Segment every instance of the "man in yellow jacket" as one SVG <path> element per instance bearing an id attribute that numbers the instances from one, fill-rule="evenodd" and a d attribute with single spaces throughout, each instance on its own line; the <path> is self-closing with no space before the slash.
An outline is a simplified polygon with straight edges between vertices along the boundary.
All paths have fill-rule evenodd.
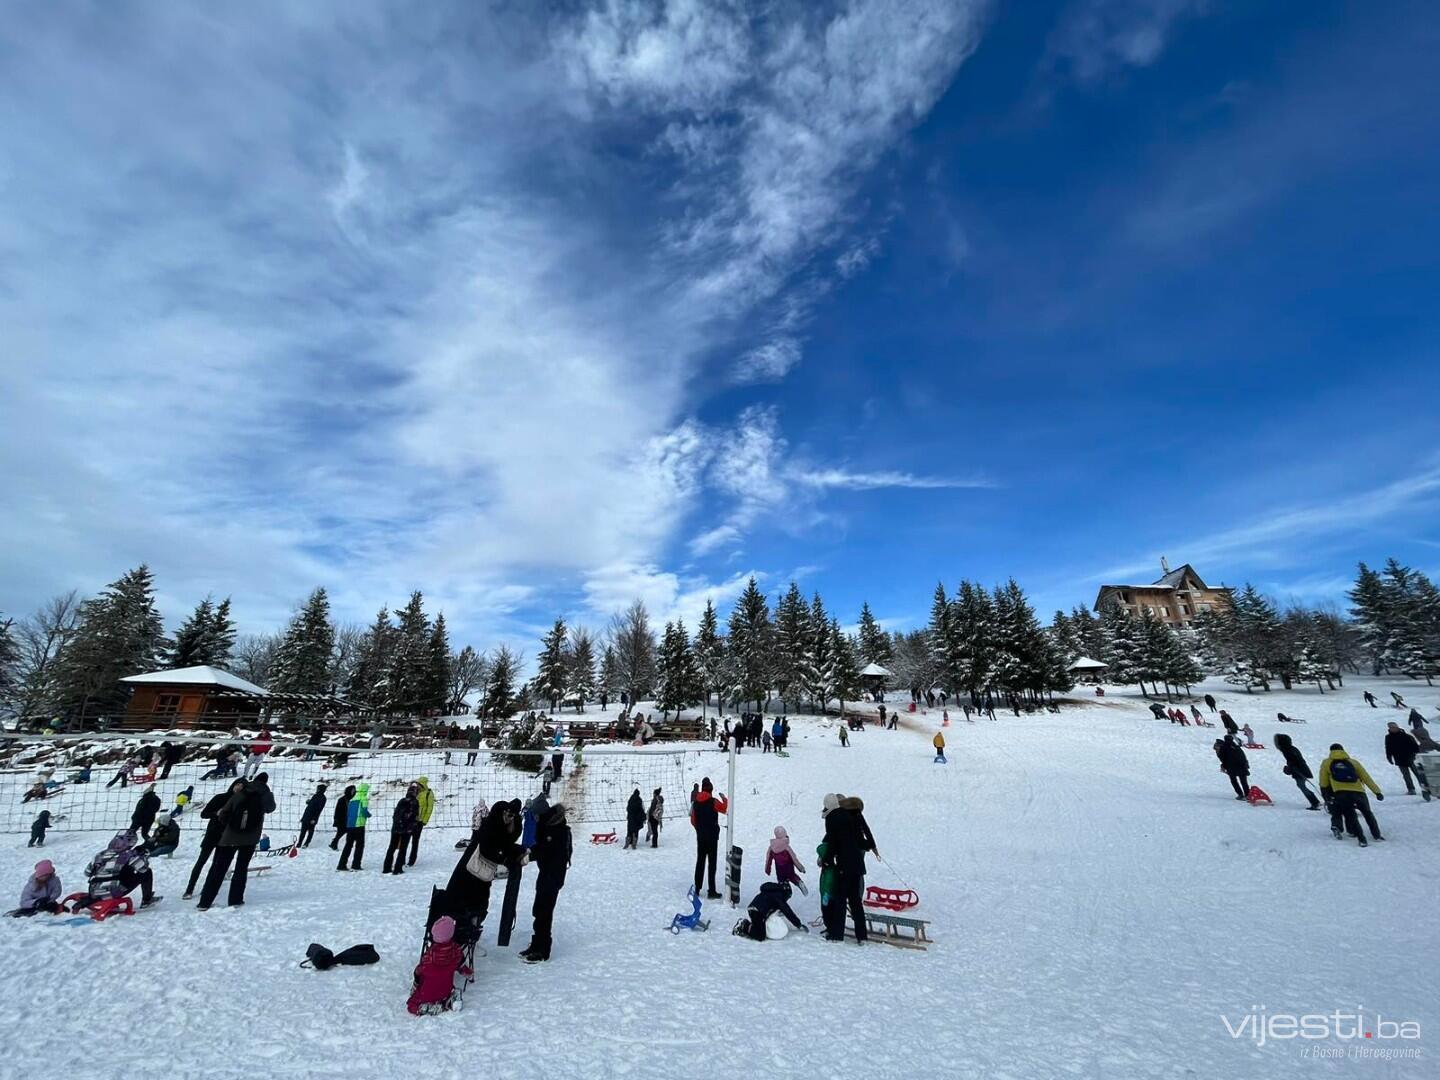
<path id="1" fill-rule="evenodd" d="M 934 761 L 937 763 L 947 763 L 944 752 L 945 746 L 945 739 L 942 731 L 937 731 L 932 741 L 936 754 Z"/>
<path id="2" fill-rule="evenodd" d="M 421 833 L 431 819 L 435 805 L 435 795 L 428 785 L 428 777 L 422 776 L 417 779 L 417 799 L 419 808 L 415 828 L 412 834 L 407 863 L 413 867 L 417 859 Z"/>
<path id="3" fill-rule="evenodd" d="M 1344 839 L 1341 824 L 1343 818 L 1345 830 L 1357 838 L 1361 847 L 1369 846 L 1360 825 L 1357 814 L 1363 816 L 1375 841 L 1384 841 L 1365 792 L 1367 787 L 1374 792 L 1378 801 L 1383 801 L 1384 795 L 1361 763 L 1349 756 L 1341 744 L 1331 744 L 1329 756 L 1321 763 L 1319 779 L 1320 791 L 1330 809 L 1332 833 L 1337 839 Z"/>

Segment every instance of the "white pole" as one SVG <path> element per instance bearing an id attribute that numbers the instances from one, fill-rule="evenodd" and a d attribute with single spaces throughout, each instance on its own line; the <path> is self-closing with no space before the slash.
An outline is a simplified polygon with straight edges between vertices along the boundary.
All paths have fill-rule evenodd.
<path id="1" fill-rule="evenodd" d="M 728 752 L 728 798 L 726 835 L 727 879 L 730 854 L 735 846 L 733 840 L 736 809 L 736 777 L 737 743 L 732 737 Z M 731 887 L 727 880 L 727 890 L 732 908 L 738 905 L 738 885 Z"/>

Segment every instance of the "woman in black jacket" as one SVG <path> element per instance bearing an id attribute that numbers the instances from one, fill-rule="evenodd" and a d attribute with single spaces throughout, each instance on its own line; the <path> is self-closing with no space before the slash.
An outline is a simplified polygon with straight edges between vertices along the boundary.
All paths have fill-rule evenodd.
<path id="1" fill-rule="evenodd" d="M 357 789 L 354 785 L 350 785 L 345 788 L 341 797 L 337 800 L 333 817 L 333 825 L 335 829 L 335 835 L 329 846 L 333 850 L 338 850 L 340 840 L 344 838 L 347 828 L 348 806 Z"/>
<path id="2" fill-rule="evenodd" d="M 406 795 L 399 800 L 392 815 L 392 828 L 390 842 L 383 862 L 382 873 L 402 874 L 404 871 L 405 855 L 411 835 L 415 832 L 419 816 L 418 785 L 412 782 L 407 789 Z"/>
<path id="3" fill-rule="evenodd" d="M 1317 811 L 1321 809 L 1321 802 L 1308 783 L 1313 779 L 1313 774 L 1299 749 L 1295 747 L 1290 737 L 1283 733 L 1278 733 L 1273 736 L 1276 747 L 1280 750 L 1286 761 L 1283 771 L 1292 778 L 1297 787 L 1308 800 L 1310 810 Z"/>
<path id="4" fill-rule="evenodd" d="M 202 810 L 200 815 L 207 823 L 197 859 L 192 869 L 187 887 L 183 899 L 192 898 L 201 871 L 218 845 L 225 826 L 224 821 L 217 814 L 234 793 L 244 789 L 244 781 L 236 780 L 228 787 L 210 798 Z"/>
<path id="5" fill-rule="evenodd" d="M 1226 773 L 1236 793 L 1237 801 L 1248 800 L 1249 787 L 1248 780 L 1249 769 L 1247 756 L 1237 741 L 1228 735 L 1224 740 L 1217 740 L 1215 746 L 1222 768 Z"/>
<path id="6" fill-rule="evenodd" d="M 240 789 L 234 792 L 216 815 L 224 821 L 224 828 L 197 906 L 197 910 L 208 910 L 217 896 L 226 873 L 234 863 L 227 902 L 230 907 L 243 906 L 249 863 L 262 835 L 265 814 L 274 812 L 276 804 L 268 786 L 268 773 L 260 772 L 252 780 L 242 782 Z"/>
<path id="7" fill-rule="evenodd" d="M 653 793 L 651 802 L 646 813 L 647 827 L 647 837 L 652 848 L 658 848 L 658 837 L 663 826 L 664 806 L 664 797 L 660 788 L 656 788 Z"/>
<path id="8" fill-rule="evenodd" d="M 627 833 L 623 847 L 627 849 L 633 849 L 637 847 L 640 832 L 645 822 L 646 812 L 639 788 L 635 787 L 627 804 Z"/>
<path id="9" fill-rule="evenodd" d="M 864 856 L 866 851 L 878 853 L 877 846 L 863 814 L 864 804 L 860 798 L 841 796 L 836 807 L 825 815 L 826 862 L 833 864 L 836 870 L 835 902 L 827 907 L 833 921 L 827 927 L 826 940 L 843 941 L 845 912 L 847 905 L 853 921 L 857 942 L 864 943 L 868 937 L 863 907 L 863 892 L 866 869 Z"/>
<path id="10" fill-rule="evenodd" d="M 326 794 L 327 786 L 324 782 L 319 782 L 315 792 L 307 802 L 302 814 L 300 831 L 296 842 L 299 847 L 308 847 L 313 839 L 314 832 L 324 808 L 327 798 Z"/>
<path id="11" fill-rule="evenodd" d="M 521 960 L 528 963 L 544 962 L 550 960 L 554 909 L 573 855 L 571 831 L 566 821 L 566 810 L 562 803 L 548 809 L 538 824 L 535 846 L 532 850 L 532 858 L 538 868 L 532 912 L 534 922 L 531 942 L 520 955 Z"/>
<path id="12" fill-rule="evenodd" d="M 522 832 L 521 803 L 516 799 L 494 805 L 472 836 L 454 869 L 446 887 L 447 898 L 453 909 L 482 923 L 487 915 L 491 888 L 497 868 L 502 865 L 512 866 L 520 860 L 523 850 L 517 842 Z"/>

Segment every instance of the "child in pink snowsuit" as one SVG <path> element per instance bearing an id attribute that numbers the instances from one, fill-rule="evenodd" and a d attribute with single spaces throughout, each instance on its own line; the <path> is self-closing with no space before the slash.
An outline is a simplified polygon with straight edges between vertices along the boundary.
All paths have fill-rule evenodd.
<path id="1" fill-rule="evenodd" d="M 799 890 L 802 895 L 808 895 L 808 890 L 800 876 L 806 870 L 791 850 L 788 835 L 783 826 L 777 826 L 774 831 L 774 836 L 767 850 L 765 866 L 765 874 L 770 874 L 773 865 L 777 881 L 790 884 Z"/>
<path id="2" fill-rule="evenodd" d="M 424 1006 L 445 1005 L 455 991 L 454 979 L 457 972 L 468 976 L 472 970 L 464 965 L 464 955 L 460 947 L 453 941 L 456 925 L 454 919 L 449 916 L 442 916 L 436 920 L 431 929 L 432 942 L 414 971 L 414 987 L 407 1003 L 407 1009 L 411 1014 L 420 1015 Z"/>

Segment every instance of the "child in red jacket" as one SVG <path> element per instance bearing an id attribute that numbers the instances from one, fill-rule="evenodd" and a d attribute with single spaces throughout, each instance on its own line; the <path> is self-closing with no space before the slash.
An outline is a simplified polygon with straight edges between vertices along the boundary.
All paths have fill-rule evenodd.
<path id="1" fill-rule="evenodd" d="M 414 971 L 414 986 L 407 1004 L 408 1011 L 415 1015 L 434 1010 L 425 1006 L 446 1006 L 455 991 L 455 976 L 457 972 L 468 977 L 474 970 L 465 965 L 463 950 L 453 940 L 456 927 L 454 919 L 449 916 L 440 916 L 431 927 L 431 944 Z"/>

